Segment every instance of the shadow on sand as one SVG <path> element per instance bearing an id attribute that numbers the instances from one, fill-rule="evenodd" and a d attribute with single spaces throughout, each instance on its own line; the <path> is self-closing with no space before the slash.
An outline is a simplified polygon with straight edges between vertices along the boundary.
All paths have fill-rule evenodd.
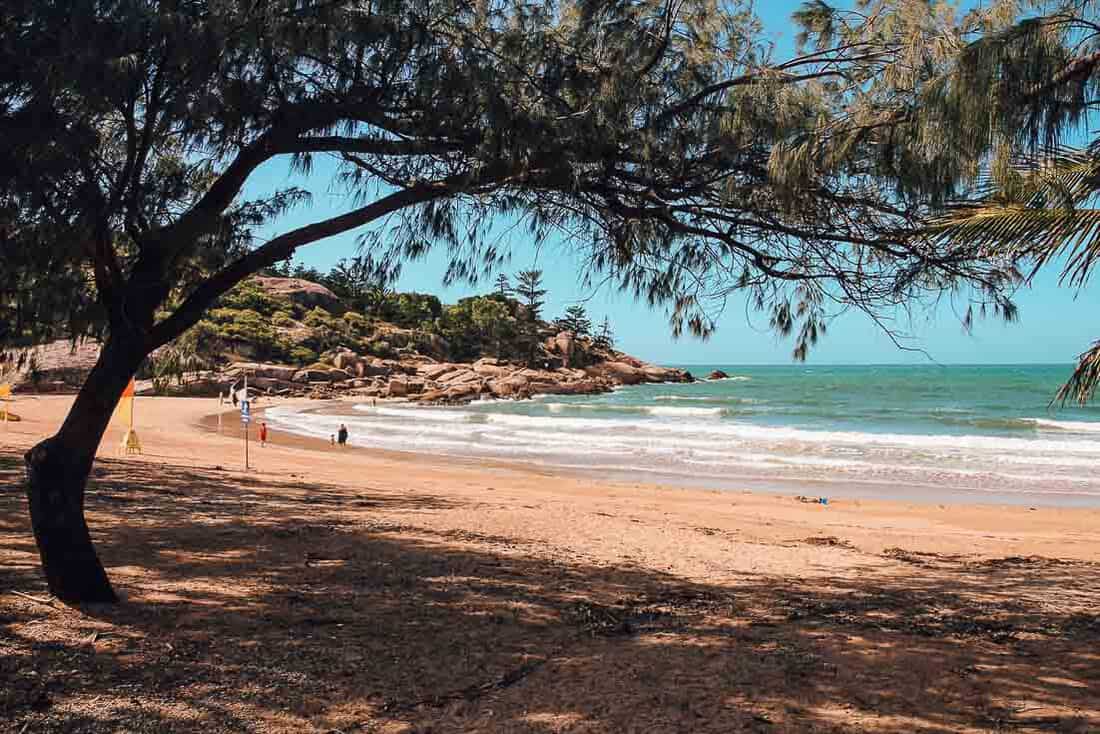
<path id="1" fill-rule="evenodd" d="M 792 731 L 1100 731 L 1100 570 L 1097 565 L 1035 558 L 984 561 L 891 552 L 892 559 L 870 557 L 859 581 L 746 576 L 731 586 L 704 585 L 646 569 L 557 560 L 552 549 L 510 538 L 431 530 L 416 524 L 417 515 L 454 509 L 452 499 L 398 489 L 364 491 L 174 467 L 109 461 L 98 464 L 87 502 L 101 554 L 124 601 L 116 607 L 69 609 L 47 599 L 26 517 L 19 458 L 8 454 L 0 462 L 0 655 L 0 731 L 56 732 L 385 731 L 583 732 Z"/>

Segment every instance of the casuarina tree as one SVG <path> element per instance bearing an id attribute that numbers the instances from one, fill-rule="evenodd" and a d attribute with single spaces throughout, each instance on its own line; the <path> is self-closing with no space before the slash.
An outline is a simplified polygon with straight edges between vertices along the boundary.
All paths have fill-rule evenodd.
<path id="1" fill-rule="evenodd" d="M 325 238 L 359 229 L 382 279 L 404 262 L 443 249 L 449 278 L 475 278 L 497 271 L 507 252 L 493 216 L 506 216 L 524 228 L 523 242 L 541 246 L 552 235 L 585 260 L 584 277 L 603 281 L 667 312 L 672 330 L 707 335 L 728 295 L 742 290 L 803 353 L 834 309 L 856 308 L 877 317 L 947 288 L 1002 307 L 1012 274 L 965 247 L 913 235 L 928 205 L 880 176 L 889 127 L 875 112 L 899 74 L 938 74 L 940 60 L 919 58 L 957 41 L 958 29 L 932 18 L 922 23 L 886 22 L 914 3 L 884 4 L 865 30 L 786 59 L 777 58 L 746 4 L 685 0 L 515 2 L 511 0 L 268 0 L 130 0 L 6 0 L 0 7 L 0 316 L 8 340 L 31 340 L 52 329 L 101 338 L 101 354 L 59 430 L 25 454 L 31 522 L 50 590 L 65 601 L 109 601 L 116 598 L 84 522 L 84 489 L 98 446 L 122 391 L 148 353 L 177 339 L 235 284 Z M 301 190 L 279 190 L 250 201 L 241 193 L 262 167 L 281 159 L 306 172 L 319 154 L 336 159 L 347 209 L 256 241 L 250 233 L 306 199 Z M 827 156 L 803 155 L 803 141 L 829 137 L 834 129 L 847 132 Z"/>

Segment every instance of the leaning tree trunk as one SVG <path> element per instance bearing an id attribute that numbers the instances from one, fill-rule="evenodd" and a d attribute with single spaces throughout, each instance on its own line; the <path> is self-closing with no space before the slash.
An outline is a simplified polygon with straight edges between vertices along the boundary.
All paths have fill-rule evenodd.
<path id="1" fill-rule="evenodd" d="M 50 592 L 65 602 L 115 602 L 117 598 L 93 546 L 84 514 L 84 495 L 87 481 L 97 449 L 120 397 L 145 355 L 141 349 L 112 336 L 104 345 L 98 360 L 81 389 L 69 413 L 57 434 L 36 445 L 25 454 L 28 499 L 33 531 Z"/>

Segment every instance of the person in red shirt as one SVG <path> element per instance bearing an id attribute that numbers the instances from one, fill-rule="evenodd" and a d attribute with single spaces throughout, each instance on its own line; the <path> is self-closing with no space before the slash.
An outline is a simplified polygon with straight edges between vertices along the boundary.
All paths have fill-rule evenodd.
<path id="1" fill-rule="evenodd" d="M 259 429 L 259 437 L 261 446 L 265 446 L 267 441 L 268 433 L 266 422 L 261 422 Z"/>

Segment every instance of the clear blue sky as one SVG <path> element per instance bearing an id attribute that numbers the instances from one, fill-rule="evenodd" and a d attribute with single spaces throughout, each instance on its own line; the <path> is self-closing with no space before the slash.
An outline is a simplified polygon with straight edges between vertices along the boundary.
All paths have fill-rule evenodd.
<path id="1" fill-rule="evenodd" d="M 767 316 L 746 311 L 743 300 L 731 299 L 714 336 L 706 343 L 690 337 L 673 340 L 664 314 L 606 289 L 594 293 L 579 286 L 578 263 L 565 251 L 550 245 L 538 252 L 517 239 L 508 273 L 534 267 L 543 270 L 549 294 L 545 314 L 556 317 L 567 306 L 583 299 L 595 322 L 609 315 L 615 330 L 618 347 L 639 357 L 668 364 L 790 364 L 791 341 L 780 339 L 767 330 Z M 1097 286 L 1078 293 L 1058 287 L 1056 271 L 1048 271 L 1018 297 L 1022 318 L 1012 326 L 991 320 L 978 323 L 971 334 L 964 333 L 956 315 L 947 306 L 920 314 L 906 327 L 916 338 L 908 343 L 924 349 L 939 363 L 996 363 L 1069 362 L 1100 334 Z M 310 177 L 291 176 L 284 161 L 272 162 L 251 179 L 245 196 L 258 197 L 289 185 L 301 186 L 313 192 L 313 204 L 295 210 L 258 233 L 265 238 L 347 210 L 352 202 L 331 178 L 333 165 L 318 159 Z M 866 317 L 852 312 L 838 317 L 807 361 L 812 364 L 925 362 L 925 356 L 901 351 Z M 443 288 L 441 280 L 447 262 L 442 254 L 405 266 L 397 289 L 436 293 L 446 302 L 492 288 L 488 282 L 477 288 L 461 287 Z M 793 0 L 763 0 L 757 7 L 770 37 L 782 54 L 793 45 L 789 13 L 801 3 Z M 295 260 L 325 270 L 342 257 L 353 257 L 357 252 L 354 232 L 302 248 Z"/>

